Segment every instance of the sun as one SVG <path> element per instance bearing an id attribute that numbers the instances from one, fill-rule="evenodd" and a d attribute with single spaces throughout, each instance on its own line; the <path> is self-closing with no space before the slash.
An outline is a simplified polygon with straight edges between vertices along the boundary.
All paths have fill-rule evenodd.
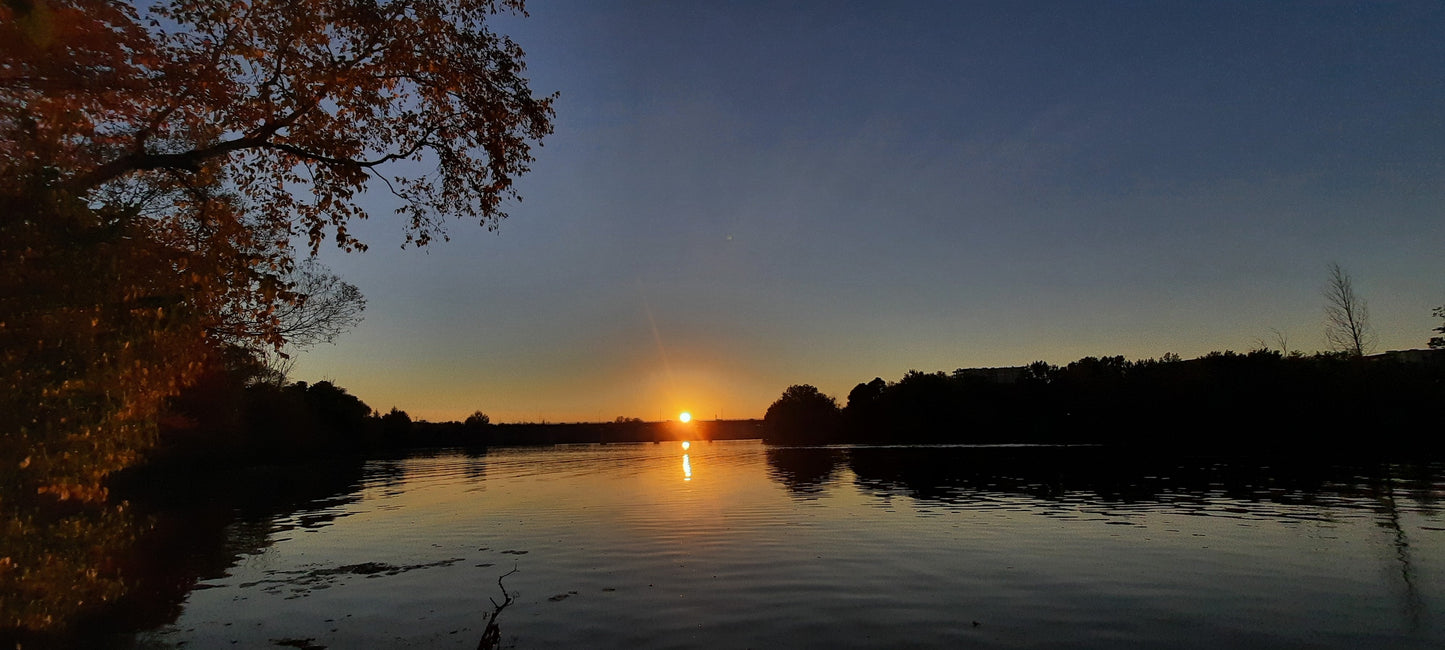
<path id="1" fill-rule="evenodd" d="M 679 416 L 679 420 L 683 423 L 688 423 L 692 418 L 690 412 L 684 411 Z"/>

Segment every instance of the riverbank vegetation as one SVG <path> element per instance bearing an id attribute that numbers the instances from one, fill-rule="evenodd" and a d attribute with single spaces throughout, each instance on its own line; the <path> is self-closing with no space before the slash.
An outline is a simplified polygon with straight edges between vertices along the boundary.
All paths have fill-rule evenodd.
<path id="1" fill-rule="evenodd" d="M 766 413 L 765 441 L 788 444 L 868 443 L 1092 443 L 1142 450 L 1229 451 L 1236 454 L 1349 453 L 1445 449 L 1445 439 L 1419 423 L 1432 421 L 1445 397 L 1445 351 L 1422 350 L 1371 356 L 1345 354 L 1287 355 L 1267 349 L 1246 353 L 1218 352 L 1185 361 L 1174 355 L 1130 362 L 1122 357 L 1087 357 L 1060 367 L 1039 361 L 1021 368 L 959 369 L 951 373 L 910 371 L 897 381 L 874 380 L 856 385 L 843 405 L 809 385 L 790 386 Z"/>
<path id="2" fill-rule="evenodd" d="M 0 106 L 0 389 L 0 634 L 67 627 L 77 614 L 118 598 L 128 587 L 114 559 L 146 525 L 107 491 L 108 478 L 147 457 L 279 452 L 305 454 L 374 444 L 372 429 L 348 430 L 370 413 L 330 385 L 231 388 L 237 367 L 277 357 L 288 347 L 326 340 L 355 322 L 364 303 L 356 291 L 310 261 L 326 241 L 346 251 L 366 249 L 347 226 L 368 215 L 356 199 L 368 189 L 390 193 L 406 244 L 420 246 L 444 237 L 449 218 L 496 229 L 517 193 L 513 180 L 530 169 L 532 147 L 552 131 L 553 97 L 533 95 L 519 46 L 490 28 L 495 13 L 525 13 L 521 1 L 386 0 L 381 2 L 180 0 L 136 4 L 57 1 L 0 3 L 0 58 L 7 62 Z"/>

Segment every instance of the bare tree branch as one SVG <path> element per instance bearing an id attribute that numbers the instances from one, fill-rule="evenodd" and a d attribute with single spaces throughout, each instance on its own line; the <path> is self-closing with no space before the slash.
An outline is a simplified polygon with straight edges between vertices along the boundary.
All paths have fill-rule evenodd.
<path id="1" fill-rule="evenodd" d="M 1325 337 L 1331 349 L 1358 357 L 1373 351 L 1376 344 L 1376 335 L 1369 321 L 1369 313 L 1366 301 L 1355 294 L 1351 277 L 1339 264 L 1331 262 L 1327 267 L 1329 275 L 1323 294 L 1326 300 L 1325 313 Z"/>
<path id="2" fill-rule="evenodd" d="M 498 584 L 504 597 L 503 602 L 499 603 L 489 597 L 494 607 L 494 611 L 490 615 L 482 637 L 478 646 L 478 650 L 494 650 L 501 647 L 501 640 L 500 631 L 497 621 L 498 616 L 504 609 L 515 601 L 515 596 L 507 591 L 501 580 L 519 571 L 514 565 L 514 569 L 498 577 Z"/>

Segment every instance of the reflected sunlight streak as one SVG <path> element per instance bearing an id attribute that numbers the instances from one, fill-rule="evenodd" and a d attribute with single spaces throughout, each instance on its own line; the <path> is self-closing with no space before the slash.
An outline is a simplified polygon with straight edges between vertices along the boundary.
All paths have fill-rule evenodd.
<path id="1" fill-rule="evenodd" d="M 689 455 L 685 453 L 682 459 L 684 478 L 685 481 L 690 481 L 692 476 Z"/>

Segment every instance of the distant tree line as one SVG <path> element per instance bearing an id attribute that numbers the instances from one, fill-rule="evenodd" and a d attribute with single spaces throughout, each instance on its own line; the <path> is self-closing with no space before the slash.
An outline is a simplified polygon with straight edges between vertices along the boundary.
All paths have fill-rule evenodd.
<path id="1" fill-rule="evenodd" d="M 267 380 L 269 371 L 242 354 L 229 366 L 213 368 L 171 401 L 160 423 L 157 445 L 147 454 L 148 464 L 158 466 L 202 466 L 288 463 L 346 456 L 357 456 L 406 448 L 486 446 L 490 417 L 478 410 L 463 421 L 434 423 L 414 420 L 405 412 L 394 407 L 383 414 L 330 381 L 288 383 Z"/>
<path id="2" fill-rule="evenodd" d="M 892 383 L 879 378 L 855 386 L 843 407 L 811 385 L 790 386 L 768 410 L 764 420 L 765 441 L 786 444 L 870 443 L 1093 443 L 1155 449 L 1260 452 L 1349 452 L 1353 450 L 1445 448 L 1440 436 L 1417 423 L 1431 421 L 1445 401 L 1445 352 L 1426 351 L 1365 357 L 1344 353 L 1307 355 L 1258 350 L 1247 353 L 1217 352 L 1186 361 L 1174 355 L 1130 362 L 1121 356 L 1087 357 L 1061 367 L 1040 361 L 1021 368 L 926 373 L 914 370 Z"/>
<path id="3" fill-rule="evenodd" d="M 639 418 L 623 416 L 601 423 L 532 423 L 496 424 L 480 409 L 460 421 L 433 422 L 417 419 L 397 407 L 381 412 L 329 381 L 287 383 L 274 377 L 273 370 L 247 354 L 238 353 L 227 363 L 212 368 L 166 403 L 156 444 L 148 450 L 141 465 L 147 471 L 172 469 L 210 471 L 223 466 L 280 465 L 349 457 L 377 456 L 417 448 L 468 448 L 475 451 L 489 446 L 632 442 L 692 439 L 756 439 L 760 435 L 756 420 L 673 422 L 645 422 Z"/>

